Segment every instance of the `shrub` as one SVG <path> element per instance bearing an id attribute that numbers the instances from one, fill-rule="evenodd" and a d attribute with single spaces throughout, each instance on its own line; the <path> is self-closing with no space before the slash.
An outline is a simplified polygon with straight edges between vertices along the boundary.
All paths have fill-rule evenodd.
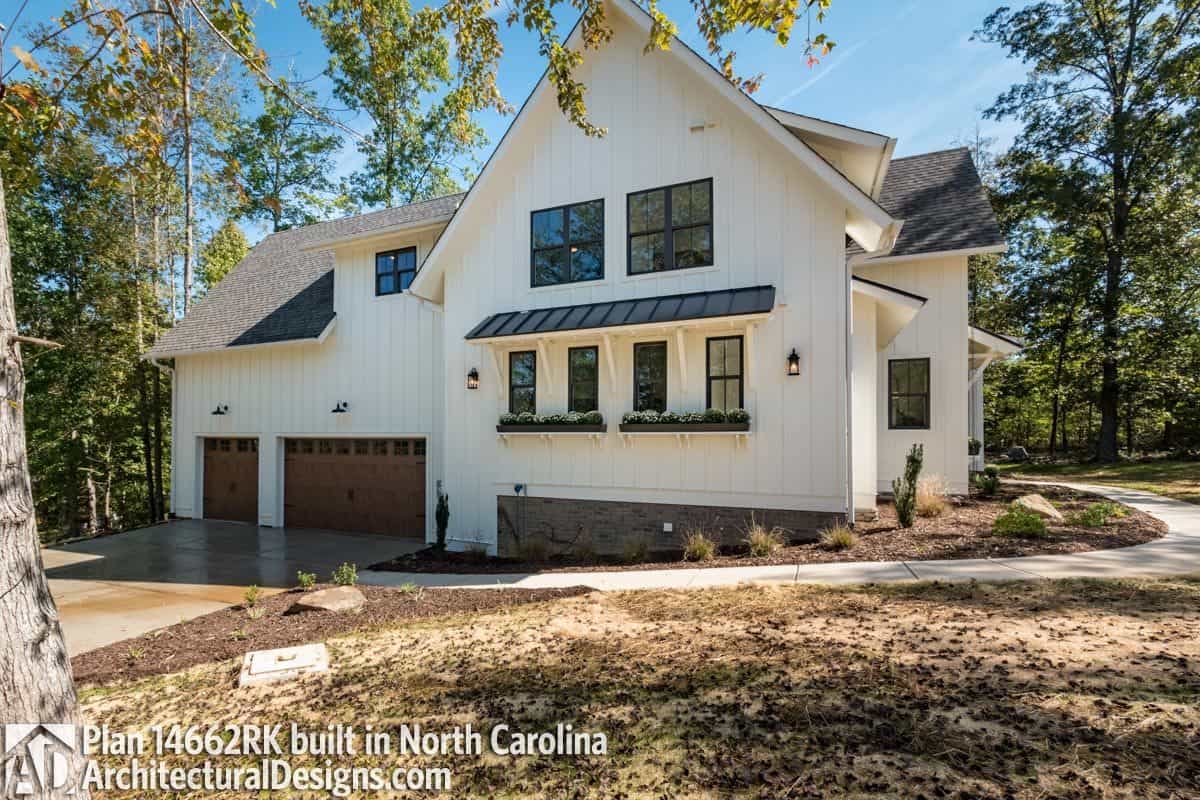
<path id="1" fill-rule="evenodd" d="M 974 476 L 974 483 L 978 491 L 983 495 L 989 497 L 995 495 L 999 487 L 999 479 L 997 475 L 986 472 L 977 474 Z"/>
<path id="2" fill-rule="evenodd" d="M 261 590 L 257 585 L 251 585 L 244 591 L 244 603 L 247 608 L 251 608 L 255 606 L 260 598 Z"/>
<path id="3" fill-rule="evenodd" d="M 500 414 L 499 424 L 504 425 L 603 425 L 603 416 L 598 410 L 584 413 L 576 412 L 542 415 L 529 412 L 523 412 L 519 414 L 507 413 Z"/>
<path id="4" fill-rule="evenodd" d="M 998 478 L 1000 473 L 998 468 L 993 465 L 987 465 L 984 470 L 984 474 L 990 477 L 994 477 Z"/>
<path id="5" fill-rule="evenodd" d="M 923 517 L 938 517 L 948 509 L 948 489 L 943 478 L 937 475 L 933 475 L 918 479 L 915 505 L 916 513 Z"/>
<path id="6" fill-rule="evenodd" d="M 857 539 L 852 529 L 843 524 L 837 524 L 821 532 L 820 543 L 822 547 L 829 550 L 838 551 L 852 549 L 857 543 Z"/>
<path id="7" fill-rule="evenodd" d="M 1047 535 L 1046 522 L 1037 514 L 1020 506 L 1014 504 L 996 519 L 993 528 L 993 534 L 1001 536 L 1020 538 L 1037 538 Z"/>
<path id="8" fill-rule="evenodd" d="M 348 562 L 344 562 L 333 570 L 331 577 L 333 583 L 340 586 L 353 586 L 357 584 L 358 577 L 356 565 Z"/>
<path id="9" fill-rule="evenodd" d="M 409 595 L 420 595 L 423 589 L 413 582 L 407 582 L 397 587 L 398 591 L 402 594 Z"/>
<path id="10" fill-rule="evenodd" d="M 717 408 L 708 408 L 703 413 L 705 423 L 723 423 L 727 421 L 727 416 L 725 411 Z"/>
<path id="11" fill-rule="evenodd" d="M 439 491 L 438 499 L 435 511 L 436 535 L 436 541 L 435 548 L 439 551 L 444 551 L 446 544 L 446 537 L 450 512 L 449 507 L 448 494 Z"/>
<path id="12" fill-rule="evenodd" d="M 603 416 L 598 410 L 586 412 L 583 416 L 584 424 L 595 425 L 603 424 L 604 421 Z"/>
<path id="13" fill-rule="evenodd" d="M 906 463 L 904 475 L 893 480 L 892 486 L 896 510 L 899 523 L 902 528 L 909 528 L 913 526 L 918 482 L 923 463 L 923 446 L 919 444 L 913 444 L 906 458 Z"/>
<path id="14" fill-rule="evenodd" d="M 639 536 L 625 540 L 623 547 L 623 560 L 628 563 L 639 563 L 643 562 L 647 559 L 649 552 L 649 542 L 647 538 L 643 536 Z"/>
<path id="15" fill-rule="evenodd" d="M 768 557 L 785 544 L 784 531 L 778 527 L 769 529 L 755 518 L 753 513 L 745 530 L 745 535 L 744 539 L 750 556 L 755 557 Z"/>
<path id="16" fill-rule="evenodd" d="M 750 420 L 750 416 L 749 412 L 741 408 L 737 408 L 726 411 L 726 418 L 727 422 L 741 424 L 748 423 Z"/>
<path id="17" fill-rule="evenodd" d="M 1069 524 L 1085 527 L 1101 527 L 1107 524 L 1111 519 L 1125 516 L 1126 512 L 1118 505 L 1109 501 L 1104 501 L 1092 504 L 1085 509 L 1068 515 L 1066 520 Z"/>
<path id="18" fill-rule="evenodd" d="M 304 591 L 310 591 L 315 585 L 317 581 L 317 574 L 299 571 L 297 573 L 297 580 L 299 587 Z"/>
<path id="19" fill-rule="evenodd" d="M 687 561 L 707 561 L 713 559 L 716 554 L 716 543 L 703 530 L 693 530 L 688 533 L 684 540 L 683 558 Z"/>
<path id="20" fill-rule="evenodd" d="M 980 440 L 974 437 L 969 437 L 968 442 L 968 455 L 974 456 L 979 454 L 982 448 L 982 444 Z"/>

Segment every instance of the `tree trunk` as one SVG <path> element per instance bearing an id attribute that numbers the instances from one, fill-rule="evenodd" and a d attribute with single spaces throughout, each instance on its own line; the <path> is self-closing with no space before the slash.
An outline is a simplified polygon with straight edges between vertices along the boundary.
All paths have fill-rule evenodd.
<path id="1" fill-rule="evenodd" d="M 12 338 L 17 334 L 11 262 L 2 176 L 0 180 L 0 386 L 0 468 L 4 469 L 0 489 L 0 681 L 0 724 L 27 723 L 64 723 L 78 726 L 81 720 L 69 661 L 54 600 L 50 593 L 41 558 L 27 461 L 24 422 L 24 378 L 20 347 Z M 85 763 L 80 751 L 65 753 L 70 772 L 64 788 L 42 792 L 45 797 L 66 797 L 81 775 Z M 87 792 L 81 790 L 73 796 L 86 798 Z"/>
<path id="2" fill-rule="evenodd" d="M 153 390 L 154 463 L 157 514 L 155 521 L 160 521 L 165 518 L 167 505 L 164 487 L 163 456 L 162 406 L 161 371 L 155 368 L 154 373 Z"/>
<path id="3" fill-rule="evenodd" d="M 192 123 L 189 60 L 189 49 L 191 32 L 187 6 L 184 6 L 185 24 L 182 34 L 182 115 L 185 163 L 184 186 L 185 219 L 184 224 L 185 231 L 183 277 L 183 313 L 187 314 L 192 293 L 194 262 L 193 248 L 194 204 Z"/>
<path id="4" fill-rule="evenodd" d="M 1109 253 L 1105 277 L 1104 298 L 1102 304 L 1102 330 L 1101 334 L 1102 354 L 1102 379 L 1099 405 L 1101 417 L 1097 456 L 1100 461 L 1107 463 L 1115 462 L 1118 457 L 1118 434 L 1120 393 L 1117 356 L 1119 341 L 1118 320 L 1120 305 L 1121 257 L 1116 251 Z"/>

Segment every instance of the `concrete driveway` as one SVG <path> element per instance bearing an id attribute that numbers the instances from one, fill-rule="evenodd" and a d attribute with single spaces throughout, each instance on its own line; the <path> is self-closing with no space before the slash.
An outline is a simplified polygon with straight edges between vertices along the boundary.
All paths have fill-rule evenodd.
<path id="1" fill-rule="evenodd" d="M 244 524 L 197 520 L 183 520 L 101 538 L 43 549 L 42 554 L 50 588 L 58 608 L 69 653 L 73 655 L 242 602 L 246 587 L 254 583 L 268 594 L 295 586 L 297 571 L 313 572 L 326 582 L 332 569 L 343 562 L 356 563 L 359 569 L 425 547 L 419 540 L 320 530 L 263 528 Z"/>

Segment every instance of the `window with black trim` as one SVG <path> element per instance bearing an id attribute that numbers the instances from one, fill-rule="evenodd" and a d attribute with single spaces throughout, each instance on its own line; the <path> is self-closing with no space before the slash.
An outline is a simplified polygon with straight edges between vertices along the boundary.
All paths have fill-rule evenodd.
<path id="1" fill-rule="evenodd" d="M 536 351 L 521 351 L 509 353 L 509 412 L 514 413 L 536 413 Z"/>
<path id="2" fill-rule="evenodd" d="M 710 178 L 702 180 L 632 193 L 627 196 L 628 275 L 642 274 L 660 271 L 713 265 L 712 182 Z"/>
<path id="3" fill-rule="evenodd" d="M 706 407 L 727 410 L 744 407 L 743 336 L 729 336 L 725 337 L 707 338 L 706 370 L 707 376 Z"/>
<path id="4" fill-rule="evenodd" d="M 604 275 L 603 252 L 604 220 L 604 203 L 602 199 L 531 212 L 531 285 L 535 287 L 602 279 Z"/>
<path id="5" fill-rule="evenodd" d="M 667 342 L 653 342 L 634 344 L 634 383 L 635 389 L 634 410 L 641 411 L 652 410 L 662 412 L 667 409 Z"/>
<path id="6" fill-rule="evenodd" d="M 415 275 L 416 269 L 416 247 L 410 247 L 397 250 L 377 253 L 375 257 L 375 296 L 399 293 L 407 290 Z"/>
<path id="7" fill-rule="evenodd" d="M 584 413 L 598 410 L 598 390 L 599 376 L 597 347 L 580 347 L 568 349 L 568 411 Z"/>
<path id="8" fill-rule="evenodd" d="M 893 359 L 888 362 L 889 408 L 889 429 L 928 429 L 930 425 L 930 358 L 914 358 L 912 359 Z"/>

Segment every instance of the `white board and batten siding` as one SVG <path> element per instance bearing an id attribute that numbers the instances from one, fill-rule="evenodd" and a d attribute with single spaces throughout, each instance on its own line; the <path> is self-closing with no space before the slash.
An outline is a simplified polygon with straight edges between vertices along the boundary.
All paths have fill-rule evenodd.
<path id="1" fill-rule="evenodd" d="M 923 475 L 943 477 L 952 493 L 965 494 L 968 490 L 968 341 L 968 277 L 966 256 L 950 256 L 857 266 L 854 274 L 929 298 L 921 311 L 878 356 L 877 376 L 879 384 L 877 416 L 879 468 L 877 479 L 879 492 L 890 493 L 892 480 L 903 472 L 906 456 L 913 443 L 922 443 L 924 450 Z M 930 357 L 930 428 L 926 430 L 890 430 L 888 424 L 888 360 L 893 359 Z"/>
<path id="2" fill-rule="evenodd" d="M 334 300 L 336 324 L 324 342 L 236 348 L 176 359 L 173 503 L 175 514 L 186 517 L 202 517 L 202 438 L 208 436 L 250 436 L 259 438 L 259 524 L 283 525 L 283 439 L 291 436 L 426 437 L 426 520 L 432 521 L 441 461 L 439 446 L 443 421 L 443 394 L 439 379 L 443 357 L 441 308 L 408 294 L 374 296 L 374 254 L 379 251 L 416 245 L 418 261 L 428 254 L 438 231 L 433 230 L 336 250 Z M 335 415 L 330 411 L 341 401 L 349 404 L 349 413 Z M 218 404 L 228 405 L 229 412 L 221 417 L 211 414 Z"/>
<path id="3" fill-rule="evenodd" d="M 812 510 L 842 512 L 846 506 L 844 201 L 670 53 L 643 54 L 645 35 L 614 14 L 614 40 L 598 52 L 589 52 L 581 73 L 593 122 L 609 128 L 606 138 L 588 138 L 563 118 L 549 94 L 534 98 L 459 214 L 453 237 L 439 254 L 445 268 L 445 482 L 451 501 L 451 539 L 496 545 L 497 495 L 512 494 L 517 483 L 526 485 L 531 496 Z M 615 432 L 622 414 L 632 408 L 634 341 L 668 341 L 668 408 L 697 411 L 705 405 L 705 337 L 744 331 L 744 324 L 719 332 L 692 326 L 685 335 L 687 378 L 683 383 L 674 332 L 631 336 L 614 329 L 615 386 L 599 334 L 549 344 L 550 370 L 539 360 L 536 410 L 543 414 L 566 410 L 566 347 L 600 345 L 600 409 L 611 429 L 599 445 L 585 438 L 511 439 L 506 446 L 494 432 L 499 415 L 506 410 L 487 347 L 464 341 L 464 335 L 491 313 L 768 284 L 776 286 L 778 308 L 753 334 L 744 404 L 753 416 L 752 435 L 741 448 L 732 437 L 695 437 L 688 448 L 672 438 L 636 438 L 627 443 Z M 628 277 L 626 258 L 626 195 L 630 192 L 712 177 L 715 266 Z M 534 210 L 603 198 L 605 205 L 605 278 L 594 282 L 536 289 L 530 287 L 530 214 Z M 786 355 L 794 347 L 802 356 L 801 376 L 786 377 Z M 469 369 L 478 368 L 482 385 L 476 392 L 464 388 Z"/>

